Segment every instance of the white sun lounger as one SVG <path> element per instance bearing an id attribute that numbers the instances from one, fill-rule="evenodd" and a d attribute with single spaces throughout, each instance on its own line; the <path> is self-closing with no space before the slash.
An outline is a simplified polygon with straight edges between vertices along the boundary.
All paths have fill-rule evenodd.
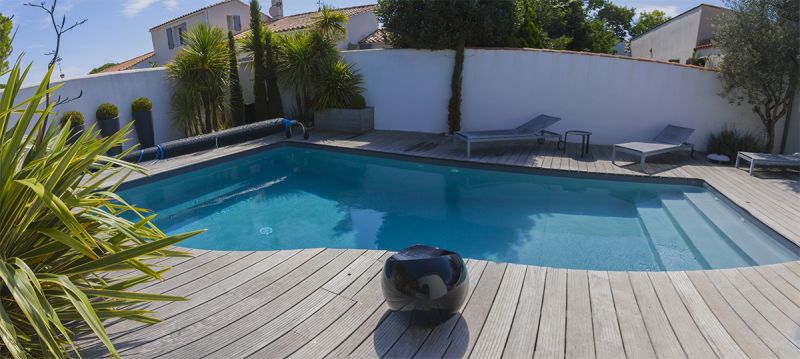
<path id="1" fill-rule="evenodd" d="M 792 166 L 800 166 L 800 152 L 785 155 L 779 154 L 744 152 L 737 152 L 737 157 L 735 163 L 735 168 L 739 168 L 740 159 L 750 162 L 749 171 L 749 175 L 752 175 L 755 166 L 758 165 Z"/>
<path id="2" fill-rule="evenodd" d="M 466 156 L 471 157 L 471 144 L 479 142 L 496 142 L 531 139 L 545 140 L 549 138 L 556 138 L 560 141 L 561 135 L 550 131 L 546 131 L 546 128 L 561 120 L 560 118 L 546 115 L 540 115 L 515 129 L 501 130 L 477 131 L 460 131 L 455 133 L 453 137 L 453 142 L 455 146 L 458 140 L 463 140 L 466 144 Z"/>
<path id="3" fill-rule="evenodd" d="M 644 166 L 647 157 L 679 150 L 690 150 L 693 158 L 694 150 L 694 145 L 690 143 L 686 142 L 694 131 L 694 129 L 671 125 L 667 125 L 652 141 L 646 142 L 632 142 L 615 144 L 612 149 L 612 164 L 616 164 L 615 159 L 617 151 L 640 156 L 640 168 L 642 172 L 648 173 Z"/>

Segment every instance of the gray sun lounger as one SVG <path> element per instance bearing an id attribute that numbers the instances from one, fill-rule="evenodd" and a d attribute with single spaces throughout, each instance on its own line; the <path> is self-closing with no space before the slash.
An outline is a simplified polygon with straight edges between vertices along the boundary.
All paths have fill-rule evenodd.
<path id="1" fill-rule="evenodd" d="M 453 137 L 453 142 L 455 146 L 458 140 L 463 140 L 466 144 L 466 156 L 471 157 L 471 144 L 479 142 L 498 142 L 530 139 L 545 140 L 551 138 L 556 138 L 560 141 L 562 135 L 546 130 L 546 128 L 561 120 L 560 118 L 546 115 L 540 115 L 515 129 L 501 130 L 477 131 L 460 131 L 455 133 Z"/>
<path id="2" fill-rule="evenodd" d="M 667 125 L 652 141 L 646 142 L 632 142 L 615 144 L 612 149 L 612 164 L 615 164 L 616 152 L 622 152 L 640 156 L 640 168 L 642 172 L 648 173 L 645 168 L 645 164 L 646 158 L 652 156 L 680 150 L 690 150 L 692 158 L 694 154 L 694 145 L 690 143 L 686 142 L 695 130 L 694 129 L 671 125 Z"/>
<path id="3" fill-rule="evenodd" d="M 744 152 L 737 152 L 737 157 L 735 163 L 735 168 L 739 168 L 740 159 L 750 162 L 749 171 L 749 175 L 751 176 L 756 165 L 792 166 L 800 166 L 800 152 L 785 155 L 779 154 Z"/>

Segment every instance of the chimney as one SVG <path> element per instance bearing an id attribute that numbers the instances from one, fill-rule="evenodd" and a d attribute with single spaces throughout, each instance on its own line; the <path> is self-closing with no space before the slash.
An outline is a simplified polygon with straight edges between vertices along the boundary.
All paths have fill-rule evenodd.
<path id="1" fill-rule="evenodd" d="M 274 19 L 278 19 L 283 17 L 283 9 L 282 0 L 271 0 L 272 5 L 269 9 L 269 15 Z"/>

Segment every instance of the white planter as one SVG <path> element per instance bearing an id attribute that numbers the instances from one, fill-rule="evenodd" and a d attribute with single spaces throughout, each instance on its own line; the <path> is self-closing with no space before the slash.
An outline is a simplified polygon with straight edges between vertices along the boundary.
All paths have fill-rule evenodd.
<path id="1" fill-rule="evenodd" d="M 374 130 L 374 107 L 366 107 L 362 109 L 329 109 L 321 111 L 315 113 L 314 124 L 315 129 L 343 132 L 360 133 L 366 133 Z"/>

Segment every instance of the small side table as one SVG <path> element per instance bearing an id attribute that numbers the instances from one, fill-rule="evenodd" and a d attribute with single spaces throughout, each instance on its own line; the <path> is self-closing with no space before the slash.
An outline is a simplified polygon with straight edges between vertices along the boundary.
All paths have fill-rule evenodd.
<path id="1" fill-rule="evenodd" d="M 578 130 L 569 130 L 565 132 L 563 146 L 563 150 L 566 154 L 567 146 L 567 139 L 569 135 L 579 136 L 581 137 L 580 158 L 589 153 L 590 137 L 592 133 L 588 131 Z"/>

